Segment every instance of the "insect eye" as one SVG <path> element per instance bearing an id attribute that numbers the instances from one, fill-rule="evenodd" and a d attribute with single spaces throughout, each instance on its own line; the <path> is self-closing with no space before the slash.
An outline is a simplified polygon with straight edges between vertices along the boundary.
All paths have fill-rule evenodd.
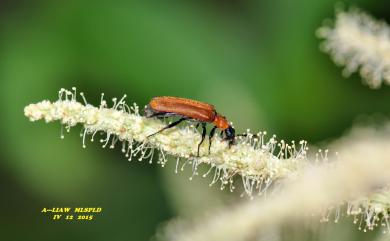
<path id="1" fill-rule="evenodd" d="M 226 137 L 230 139 L 234 138 L 235 134 L 235 132 L 234 127 L 233 129 L 230 125 L 225 131 L 226 135 Z"/>

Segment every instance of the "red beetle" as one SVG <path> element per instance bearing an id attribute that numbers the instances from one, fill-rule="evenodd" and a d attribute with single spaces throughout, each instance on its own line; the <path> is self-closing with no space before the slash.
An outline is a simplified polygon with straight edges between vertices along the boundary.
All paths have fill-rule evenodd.
<path id="1" fill-rule="evenodd" d="M 188 120 L 198 122 L 197 127 L 201 124 L 202 126 L 202 138 L 198 146 L 198 150 L 197 154 L 199 157 L 199 149 L 205 138 L 206 132 L 206 124 L 211 122 L 215 126 L 211 129 L 209 137 L 209 154 L 210 152 L 212 137 L 214 136 L 216 128 L 221 129 L 221 134 L 225 133 L 225 138 L 223 139 L 229 141 L 229 147 L 234 144 L 235 136 L 235 129 L 230 125 L 225 117 L 217 113 L 213 105 L 206 103 L 184 98 L 162 96 L 164 97 L 154 97 L 145 108 L 145 116 L 149 118 L 154 117 L 159 117 L 178 116 L 180 119 L 166 126 L 155 133 L 148 136 L 148 137 L 152 136 L 177 125 L 183 121 Z"/>

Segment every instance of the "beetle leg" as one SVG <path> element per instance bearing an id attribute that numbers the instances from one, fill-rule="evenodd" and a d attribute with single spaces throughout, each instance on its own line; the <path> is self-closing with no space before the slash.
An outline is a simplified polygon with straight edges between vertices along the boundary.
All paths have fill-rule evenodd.
<path id="1" fill-rule="evenodd" d="M 195 130 L 197 130 L 200 124 L 201 123 L 197 123 L 195 127 Z"/>
<path id="2" fill-rule="evenodd" d="M 200 143 L 198 145 L 197 155 L 199 158 L 200 147 L 203 142 L 205 138 L 206 132 L 206 123 L 202 123 L 202 137 Z"/>
<path id="3" fill-rule="evenodd" d="M 229 140 L 228 144 L 229 148 L 229 150 L 234 143 L 234 139 L 230 139 L 232 140 Z"/>
<path id="4" fill-rule="evenodd" d="M 183 121 L 187 119 L 188 118 L 180 118 L 180 119 L 176 121 L 171 123 L 172 124 L 169 124 L 160 130 L 152 134 L 147 136 L 148 138 L 161 132 L 165 130 L 173 127 L 177 125 Z"/>
<path id="5" fill-rule="evenodd" d="M 210 132 L 209 137 L 209 154 L 210 156 L 211 149 L 212 139 L 215 133 L 215 131 L 217 127 L 215 125 Z"/>

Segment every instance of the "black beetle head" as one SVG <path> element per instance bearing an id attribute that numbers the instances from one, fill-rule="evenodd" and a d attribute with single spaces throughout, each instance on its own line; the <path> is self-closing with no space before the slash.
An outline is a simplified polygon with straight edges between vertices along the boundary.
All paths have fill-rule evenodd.
<path id="1" fill-rule="evenodd" d="M 230 126 L 224 130 L 226 136 L 225 139 L 229 141 L 229 147 L 234 144 L 235 136 L 235 130 L 232 126 L 228 125 Z"/>

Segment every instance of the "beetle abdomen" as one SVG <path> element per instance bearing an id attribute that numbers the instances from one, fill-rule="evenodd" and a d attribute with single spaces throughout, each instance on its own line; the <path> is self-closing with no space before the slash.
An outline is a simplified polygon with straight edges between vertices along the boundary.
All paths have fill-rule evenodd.
<path id="1" fill-rule="evenodd" d="M 163 96 L 159 97 L 155 97 L 149 102 L 153 109 L 155 105 L 162 105 L 171 106 L 182 105 L 196 107 L 201 109 L 208 110 L 214 112 L 215 110 L 214 106 L 210 104 L 190 99 L 182 98 L 178 97 Z"/>
<path id="2" fill-rule="evenodd" d="M 154 112 L 165 113 L 172 113 L 205 122 L 212 122 L 215 117 L 215 111 L 214 106 L 209 104 L 193 100 L 183 98 L 173 97 L 155 97 L 150 101 L 149 106 Z"/>

